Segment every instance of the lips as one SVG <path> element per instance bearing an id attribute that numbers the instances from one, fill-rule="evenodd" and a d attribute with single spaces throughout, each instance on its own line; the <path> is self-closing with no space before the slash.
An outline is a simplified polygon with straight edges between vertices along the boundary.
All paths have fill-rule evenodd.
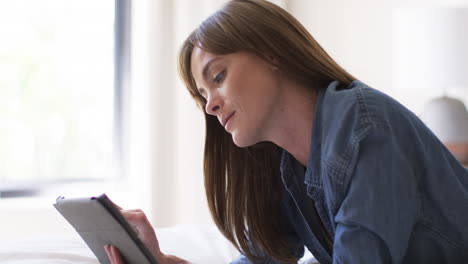
<path id="1" fill-rule="evenodd" d="M 221 123 L 223 127 L 225 127 L 230 118 L 234 115 L 235 111 L 229 114 L 224 117 L 222 117 Z"/>

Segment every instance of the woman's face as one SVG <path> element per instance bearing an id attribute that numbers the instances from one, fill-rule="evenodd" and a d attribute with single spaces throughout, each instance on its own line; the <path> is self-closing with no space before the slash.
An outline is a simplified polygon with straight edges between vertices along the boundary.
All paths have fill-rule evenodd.
<path id="1" fill-rule="evenodd" d="M 234 143 L 240 147 L 246 147 L 267 139 L 269 131 L 275 121 L 275 112 L 280 110 L 279 106 L 282 90 L 280 79 L 280 72 L 276 67 L 249 53 L 241 52 L 224 55 L 215 55 L 195 47 L 192 53 L 191 62 L 191 70 L 200 94 L 207 100 L 205 112 L 216 117 L 227 132 L 231 133 Z"/>

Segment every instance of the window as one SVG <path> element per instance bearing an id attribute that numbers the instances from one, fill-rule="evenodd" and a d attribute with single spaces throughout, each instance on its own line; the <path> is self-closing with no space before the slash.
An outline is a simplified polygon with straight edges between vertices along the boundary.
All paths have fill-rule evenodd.
<path id="1" fill-rule="evenodd" d="M 123 0 L 14 0 L 0 0 L 0 191 L 3 197 L 10 186 L 32 186 L 65 181 L 114 179 L 117 175 L 122 138 L 122 95 L 128 81 L 129 44 L 129 3 Z"/>

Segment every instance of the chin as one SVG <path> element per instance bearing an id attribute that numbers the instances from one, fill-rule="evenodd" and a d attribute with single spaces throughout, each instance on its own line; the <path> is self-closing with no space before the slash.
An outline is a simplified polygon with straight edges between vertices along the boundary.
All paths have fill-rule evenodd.
<path id="1" fill-rule="evenodd" d="M 233 133 L 232 134 L 232 138 L 235 145 L 241 148 L 248 147 L 256 144 L 258 141 L 253 139 L 252 137 L 243 137 L 237 133 L 235 132 Z"/>

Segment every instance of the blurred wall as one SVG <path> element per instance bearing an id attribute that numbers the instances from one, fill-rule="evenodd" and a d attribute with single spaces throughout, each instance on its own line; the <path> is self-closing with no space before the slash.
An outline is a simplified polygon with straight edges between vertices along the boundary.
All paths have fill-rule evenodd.
<path id="1" fill-rule="evenodd" d="M 332 0 L 328 1 L 314 0 L 289 0 L 287 6 L 289 11 L 304 24 L 314 37 L 336 61 L 357 78 L 371 86 L 384 92 L 394 97 L 417 114 L 421 111 L 424 103 L 431 98 L 441 95 L 442 87 L 440 90 L 430 89 L 421 94 L 419 90 L 399 90 L 392 87 L 392 45 L 392 9 L 402 7 L 468 7 L 468 0 L 354 0 L 350 1 L 344 0 Z M 452 90 L 449 94 L 460 97 L 468 104 L 468 92 L 461 90 Z"/>

